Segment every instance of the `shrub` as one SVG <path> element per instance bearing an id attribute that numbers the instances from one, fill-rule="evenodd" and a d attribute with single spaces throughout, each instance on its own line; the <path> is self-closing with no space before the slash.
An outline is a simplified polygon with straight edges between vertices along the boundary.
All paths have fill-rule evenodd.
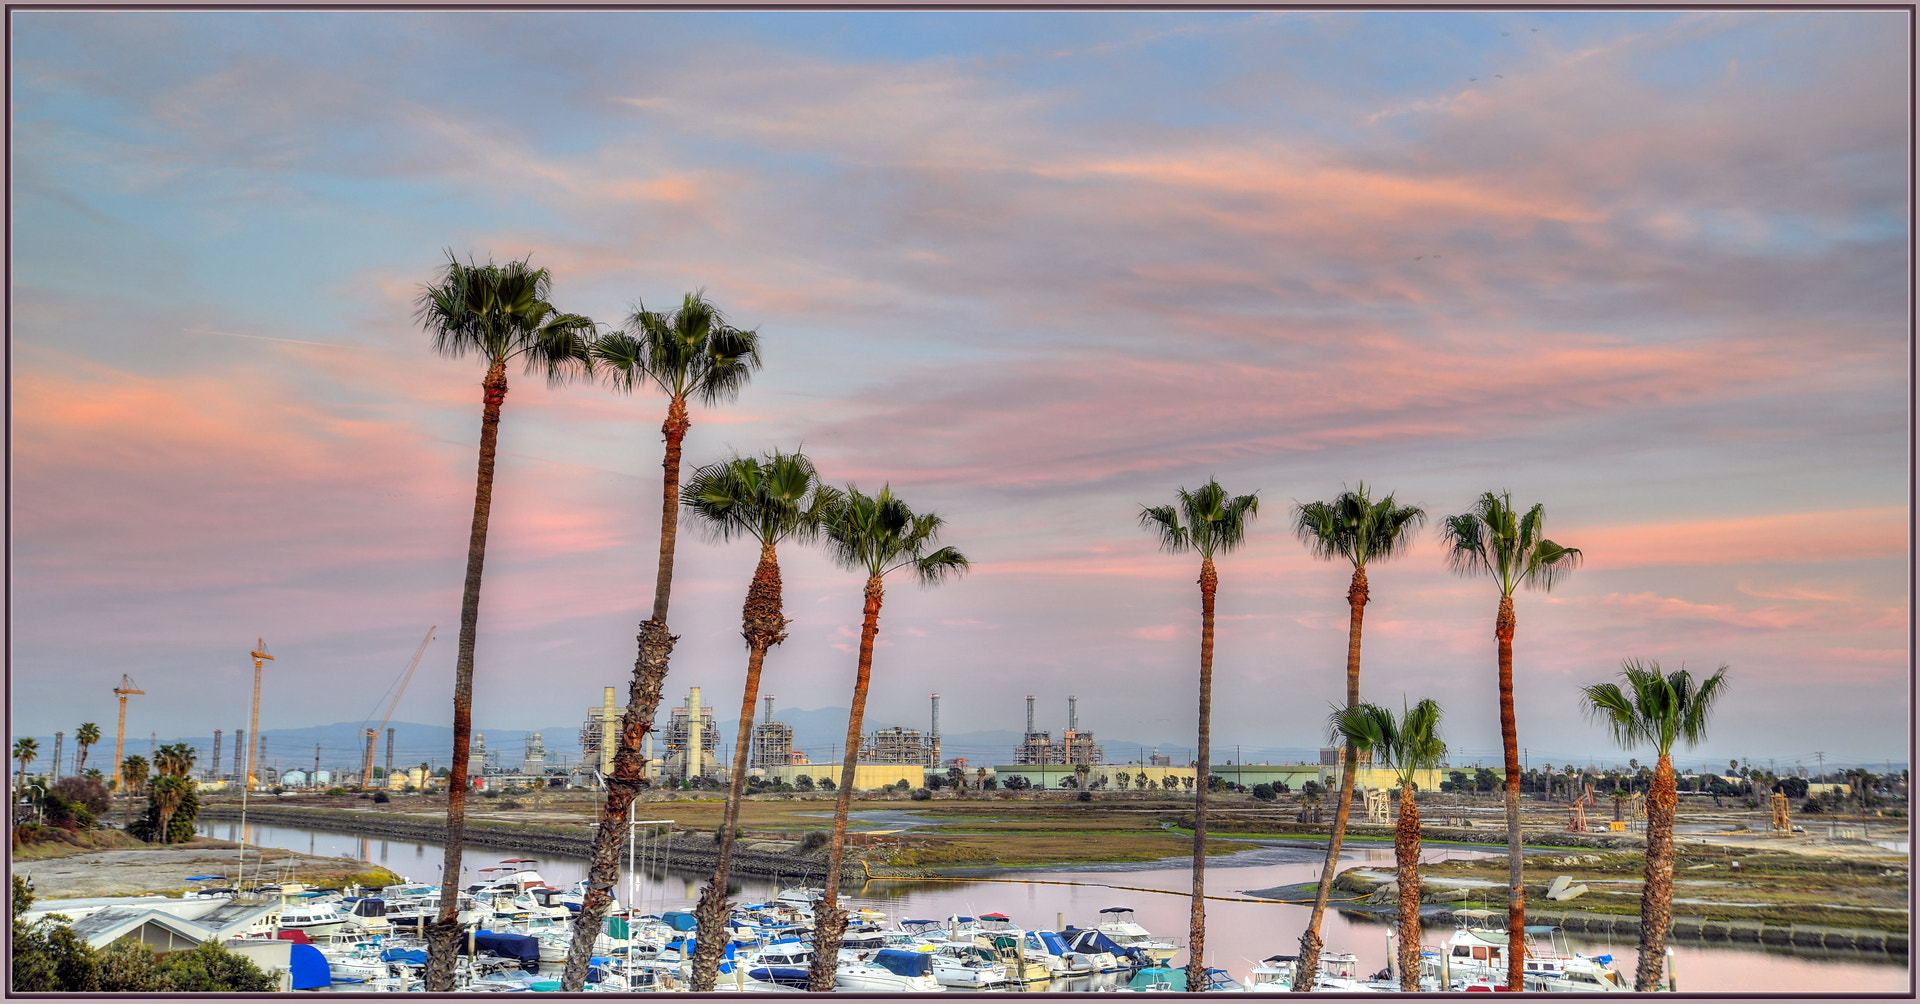
<path id="1" fill-rule="evenodd" d="M 1077 796 L 1077 800 L 1083 802 L 1091 802 L 1094 796 L 1090 790 L 1081 790 Z"/>
<path id="2" fill-rule="evenodd" d="M 823 830 L 811 830 L 801 839 L 799 847 L 800 852 L 805 853 L 814 851 L 828 844 L 830 840 L 830 834 Z"/>
<path id="3" fill-rule="evenodd" d="M 523 807 L 519 801 L 512 799 L 503 799 L 498 804 L 499 808 L 507 810 L 519 809 Z"/>
<path id="4" fill-rule="evenodd" d="M 387 791 L 383 789 L 373 793 L 372 800 L 377 804 L 382 804 L 390 802 L 390 797 Z"/>
<path id="5" fill-rule="evenodd" d="M 932 792 L 929 788 L 921 787 L 911 789 L 909 796 L 912 800 L 919 801 L 931 800 Z"/>
<path id="6" fill-rule="evenodd" d="M 1251 793 L 1256 800 L 1265 801 L 1272 801 L 1276 799 L 1277 793 L 1272 785 L 1265 783 L 1260 783 L 1253 786 Z"/>
<path id="7" fill-rule="evenodd" d="M 330 796 L 343 796 L 348 794 L 348 790 L 345 787 L 335 786 L 327 789 L 326 794 Z"/>
<path id="8" fill-rule="evenodd" d="M 52 790 L 67 800 L 83 806 L 96 817 L 106 814 L 111 806 L 111 797 L 102 781 L 89 777 L 66 777 L 55 783 Z"/>

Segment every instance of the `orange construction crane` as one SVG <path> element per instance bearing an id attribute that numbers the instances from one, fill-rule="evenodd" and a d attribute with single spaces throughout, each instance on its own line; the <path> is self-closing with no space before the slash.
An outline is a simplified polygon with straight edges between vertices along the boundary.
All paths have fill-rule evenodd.
<path id="1" fill-rule="evenodd" d="M 370 783 L 377 737 L 393 714 L 410 679 L 420 662 L 438 626 L 431 626 L 400 680 L 394 695 L 379 725 L 373 728 L 362 728 L 362 735 L 366 742 L 360 790 L 366 790 Z"/>
<path id="2" fill-rule="evenodd" d="M 250 790 L 256 787 L 256 767 L 259 745 L 259 713 L 263 660 L 270 661 L 274 658 L 268 651 L 263 639 L 257 639 L 256 648 L 249 653 L 254 662 L 255 676 L 250 720 L 248 757 L 245 767 L 246 787 Z"/>
<path id="3" fill-rule="evenodd" d="M 121 766 L 123 757 L 124 737 L 127 701 L 127 696 L 131 694 L 145 694 L 144 690 L 136 689 L 129 676 L 123 674 L 122 685 L 114 690 L 119 699 L 119 714 L 114 761 L 113 787 L 116 792 L 120 790 L 123 778 Z"/>

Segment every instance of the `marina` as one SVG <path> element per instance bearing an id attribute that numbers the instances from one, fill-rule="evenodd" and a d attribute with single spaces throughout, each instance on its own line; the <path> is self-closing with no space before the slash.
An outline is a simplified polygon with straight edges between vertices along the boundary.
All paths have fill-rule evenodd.
<path id="1" fill-rule="evenodd" d="M 884 928 L 920 918 L 944 925 L 948 918 L 998 914 L 1024 929 L 1060 931 L 1098 926 L 1103 911 L 1122 906 L 1152 939 L 1175 944 L 1174 966 L 1184 965 L 1189 881 L 1184 858 L 1150 865 L 1091 866 L 933 881 L 921 880 L 876 881 L 847 889 L 842 903 L 881 914 Z M 1294 954 L 1307 907 L 1263 899 L 1251 894 L 1308 881 L 1317 873 L 1319 852 L 1304 848 L 1262 847 L 1209 861 L 1211 900 L 1207 908 L 1209 964 L 1243 986 L 1255 982 L 1266 959 Z M 1824 993 L 1838 986 L 1861 992 L 1901 992 L 1909 981 L 1906 957 L 1810 952 L 1766 946 L 1673 945 L 1672 949 L 1680 991 Z M 306 853 L 357 858 L 417 880 L 432 881 L 439 848 L 412 842 L 374 839 L 310 829 L 249 824 L 247 836 L 253 845 L 286 847 Z M 1329 952 L 1352 953 L 1358 974 L 1371 975 L 1387 965 L 1391 924 L 1370 915 L 1330 910 L 1322 927 Z M 660 915 L 691 910 L 706 876 L 662 866 L 631 875 L 638 912 Z M 476 873 L 512 857 L 557 889 L 585 878 L 584 859 L 538 854 L 512 855 L 470 846 L 467 856 Z M 1611 969 L 1630 978 L 1637 960 L 1634 939 L 1555 934 L 1569 955 L 1610 958 Z M 1048 979 L 1045 990 L 1071 992 L 1119 990 L 1132 978 L 1118 973 L 1092 973 Z M 747 881 L 732 896 L 737 904 L 777 903 L 795 883 Z M 1391 863 L 1391 848 L 1356 846 L 1343 854 L 1347 864 Z M 1427 851 L 1426 860 L 1489 855 L 1487 851 L 1440 848 Z M 226 840 L 239 837 L 238 823 L 208 823 L 201 830 Z M 1429 925 L 1422 940 L 1436 949 L 1456 933 Z M 536 975 L 557 980 L 559 965 L 542 961 Z M 629 874 L 621 874 L 621 890 L 628 888 Z"/>

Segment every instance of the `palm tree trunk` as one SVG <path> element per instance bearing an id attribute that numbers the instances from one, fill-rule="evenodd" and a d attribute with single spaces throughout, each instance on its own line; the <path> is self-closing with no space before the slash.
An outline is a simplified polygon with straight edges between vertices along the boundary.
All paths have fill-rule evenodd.
<path id="1" fill-rule="evenodd" d="M 714 872 L 695 909 L 698 926 L 693 964 L 693 992 L 712 992 L 725 947 L 726 892 L 747 771 L 755 708 L 764 660 L 770 647 L 784 640 L 780 573 L 773 543 L 762 541 L 760 559 L 743 608 L 743 634 L 750 651 L 728 800 Z"/>
<path id="2" fill-rule="evenodd" d="M 1505 796 L 1509 865 L 1509 903 L 1508 988 L 1514 992 L 1522 991 L 1525 953 L 1523 861 L 1519 807 L 1520 769 L 1512 670 L 1512 644 L 1516 622 L 1511 596 L 1503 593 L 1496 621 L 1499 675 L 1498 679 L 1501 729 L 1505 763 Z"/>
<path id="3" fill-rule="evenodd" d="M 1207 849 L 1207 813 L 1210 784 L 1210 718 L 1212 665 L 1215 625 L 1215 603 L 1218 584 L 1217 572 L 1211 557 L 1204 557 L 1199 580 L 1202 603 L 1202 626 L 1199 683 L 1199 705 L 1195 815 L 1187 986 L 1191 992 L 1202 992 L 1207 985 L 1204 957 L 1205 925 L 1205 868 Z"/>
<path id="4" fill-rule="evenodd" d="M 1421 926 L 1419 916 L 1420 901 L 1419 860 L 1421 841 L 1419 819 L 1412 780 L 1408 778 L 1403 782 L 1400 803 L 1400 810 L 1395 839 L 1396 879 L 1399 887 L 1398 900 L 1398 937 L 1396 965 L 1402 992 L 1418 993 Z"/>
<path id="5" fill-rule="evenodd" d="M 638 637 L 639 652 L 629 701 L 621 720 L 621 740 L 615 753 L 611 776 L 605 779 L 607 794 L 589 857 L 588 889 L 575 920 L 566 965 L 561 978 L 563 992 L 579 992 L 584 986 L 593 948 L 618 878 L 620 845 L 628 828 L 627 813 L 645 783 L 645 761 L 639 744 L 653 722 L 662 694 L 668 659 L 677 638 L 667 633 L 664 623 L 650 619 L 641 624 Z"/>
<path id="6" fill-rule="evenodd" d="M 665 445 L 660 542 L 654 601 L 650 618 L 641 624 L 637 639 L 639 651 L 629 689 L 629 701 L 622 717 L 619 748 L 614 753 L 613 776 L 606 779 L 607 796 L 590 854 L 589 889 L 574 925 L 574 935 L 561 981 L 563 992 L 579 992 L 584 986 L 594 944 L 618 875 L 618 851 L 627 827 L 627 812 L 644 782 L 645 763 L 639 744 L 653 725 L 676 637 L 668 633 L 667 620 L 677 529 L 682 444 L 690 426 L 684 398 L 673 397 L 662 430 Z"/>
<path id="7" fill-rule="evenodd" d="M 475 496 L 464 590 L 454 692 L 453 747 L 448 789 L 447 826 L 439 916 L 427 927 L 428 957 L 425 973 L 426 992 L 445 993 L 453 991 L 453 972 L 461 928 L 457 920 L 462 862 L 462 847 L 471 731 L 473 670 L 479 601 L 494 473 L 500 411 L 508 388 L 504 360 L 494 360 L 483 379 L 483 410 Z"/>
<path id="8" fill-rule="evenodd" d="M 1348 743 L 1342 750 L 1342 776 L 1334 823 L 1320 881 L 1306 931 L 1302 934 L 1300 951 L 1291 988 L 1293 993 L 1311 992 L 1322 947 L 1320 928 L 1336 873 L 1339 855 L 1350 813 L 1358 755 L 1354 744 Z M 1347 672 L 1347 707 L 1352 708 L 1359 704 L 1359 678 L 1364 607 L 1369 599 L 1368 582 L 1364 565 L 1356 565 L 1349 589 L 1350 621 Z"/>
<path id="9" fill-rule="evenodd" d="M 809 993 L 833 992 L 838 951 L 847 922 L 847 914 L 838 907 L 838 895 L 845 850 L 846 827 L 855 780 L 864 710 L 869 687 L 873 651 L 883 597 L 882 579 L 878 575 L 870 577 L 865 587 L 864 615 L 856 680 L 850 712 L 846 750 L 831 836 L 829 859 L 822 898 L 815 906 L 814 956 L 809 975 Z"/>
<path id="10" fill-rule="evenodd" d="M 1636 992 L 1657 992 L 1664 967 L 1666 937 L 1671 924 L 1674 860 L 1673 826 L 1677 799 L 1675 777 L 1668 752 L 1663 750 L 1659 755 L 1647 798 L 1647 840 L 1639 942 L 1639 959 L 1635 981 Z"/>

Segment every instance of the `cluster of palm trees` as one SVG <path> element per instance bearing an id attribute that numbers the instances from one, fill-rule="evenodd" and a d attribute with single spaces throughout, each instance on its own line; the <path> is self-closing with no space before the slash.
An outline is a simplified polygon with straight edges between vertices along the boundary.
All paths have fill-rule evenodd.
<path id="1" fill-rule="evenodd" d="M 830 488 L 805 455 L 774 450 L 762 457 L 734 457 L 697 469 L 684 488 L 680 485 L 682 444 L 691 426 L 690 401 L 713 405 L 732 400 L 761 365 L 757 332 L 734 327 L 701 291 L 685 295 L 676 310 L 655 312 L 639 304 L 620 327 L 604 333 L 589 317 L 558 311 L 549 301 L 550 275 L 522 260 L 503 265 L 463 263 L 453 255 L 419 297 L 417 314 L 439 353 L 484 359 L 480 451 L 456 666 L 453 752 L 441 912 L 428 931 L 427 990 L 449 992 L 460 931 L 456 918 L 471 725 L 474 649 L 501 408 L 508 390 L 507 367 L 513 362 L 555 384 L 597 377 L 621 393 L 649 386 L 666 396 L 660 538 L 652 608 L 637 635 L 638 652 L 590 858 L 588 888 L 561 983 L 567 993 L 583 988 L 592 948 L 616 882 L 619 848 L 629 808 L 646 783 L 641 741 L 657 712 L 674 642 L 667 622 L 681 506 L 689 508 L 717 540 L 750 538 L 760 543 L 760 558 L 747 590 L 741 622 L 749 659 L 741 721 L 751 721 L 766 654 L 785 637 L 777 547 L 783 540 L 823 541 L 840 565 L 865 575 L 862 635 L 824 895 L 816 910 L 818 948 L 812 982 L 816 990 L 831 989 L 839 935 L 847 922 L 836 896 L 885 576 L 902 570 L 926 585 L 966 570 L 968 560 L 955 549 L 937 544 L 942 517 L 914 512 L 886 486 L 872 496 L 853 486 Z M 745 775 L 748 735 L 739 736 L 715 873 L 699 899 L 694 989 L 712 990 L 725 941 L 726 893 Z"/>
<path id="2" fill-rule="evenodd" d="M 1396 716 L 1387 708 L 1359 699 L 1363 612 L 1371 594 L 1366 565 L 1402 553 L 1427 514 L 1416 506 L 1399 505 L 1391 492 L 1376 500 L 1362 483 L 1330 500 L 1295 505 L 1293 531 L 1317 558 L 1351 563 L 1346 703 L 1330 717 L 1330 735 L 1342 748 L 1341 783 L 1323 869 L 1298 956 L 1294 992 L 1310 992 L 1322 945 L 1319 935 L 1349 817 L 1360 752 L 1396 772 L 1402 790 L 1395 842 L 1399 914 L 1398 969 L 1403 990 L 1417 991 L 1419 945 L 1419 821 L 1414 795 L 1416 774 L 1440 765 L 1448 749 L 1439 734 L 1441 707 L 1425 698 Z M 1500 591 L 1494 627 L 1504 762 L 1509 871 L 1509 989 L 1521 990 L 1525 931 L 1519 798 L 1521 774 L 1513 694 L 1514 591 L 1521 586 L 1546 591 L 1582 560 L 1582 552 L 1545 538 L 1543 505 L 1517 510 L 1509 493 L 1484 492 L 1466 512 L 1444 518 L 1440 529 L 1450 567 L 1461 575 L 1491 578 Z M 1638 990 L 1656 990 L 1671 913 L 1674 781 L 1670 753 L 1675 739 L 1698 743 L 1714 701 L 1724 689 L 1726 666 L 1697 685 L 1685 669 L 1662 675 L 1657 664 L 1628 661 L 1621 672 L 1624 683 L 1584 687 L 1585 705 L 1625 747 L 1651 742 L 1658 756 L 1651 787 Z M 1210 708 L 1215 596 L 1220 582 L 1213 557 L 1238 548 L 1259 508 L 1258 494 L 1232 496 L 1212 479 L 1195 491 L 1180 488 L 1172 505 L 1143 506 L 1138 517 L 1169 552 L 1199 552 L 1202 615 L 1197 773 L 1210 774 Z M 1208 784 L 1199 784 L 1196 793 L 1188 986 L 1204 986 L 1204 884 Z"/>

